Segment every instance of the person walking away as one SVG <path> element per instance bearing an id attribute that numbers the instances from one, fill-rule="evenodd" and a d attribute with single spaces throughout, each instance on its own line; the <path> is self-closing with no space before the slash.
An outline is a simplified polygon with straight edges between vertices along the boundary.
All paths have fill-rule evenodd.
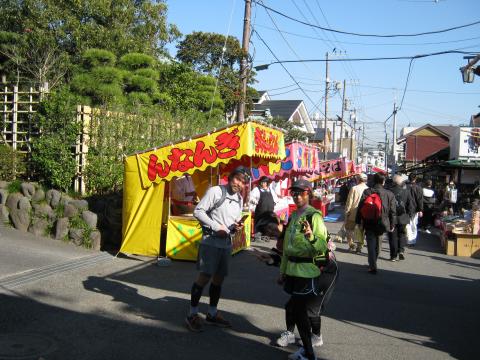
<path id="1" fill-rule="evenodd" d="M 433 214 L 435 206 L 436 200 L 435 192 L 432 186 L 432 180 L 428 180 L 425 182 L 425 186 L 422 190 L 423 196 L 424 211 L 424 215 L 421 220 L 421 225 L 422 229 L 429 233 L 430 233 L 429 227 L 433 226 Z"/>
<path id="2" fill-rule="evenodd" d="M 417 178 L 415 174 L 411 173 L 408 178 L 409 178 L 409 182 L 407 186 L 411 196 L 415 210 L 415 214 L 407 226 L 407 245 L 412 246 L 416 244 L 418 232 L 418 221 L 422 218 L 423 214 L 423 190 L 417 183 Z"/>
<path id="3" fill-rule="evenodd" d="M 448 210 L 450 214 L 454 215 L 457 211 L 458 195 L 458 191 L 453 181 L 450 181 L 445 190 L 444 203 L 444 207 Z"/>
<path id="4" fill-rule="evenodd" d="M 259 183 L 257 187 L 258 191 L 258 197 L 254 197 L 250 199 L 250 203 L 255 203 L 254 216 L 254 241 L 259 241 L 263 239 L 262 234 L 258 225 L 260 220 L 265 213 L 273 212 L 275 205 L 275 200 L 270 187 L 269 188 L 270 180 L 267 176 L 260 177 Z"/>
<path id="5" fill-rule="evenodd" d="M 243 200 L 241 193 L 249 179 L 249 169 L 239 166 L 230 173 L 228 179 L 228 184 L 222 188 L 223 185 L 211 187 L 197 205 L 193 214 L 201 224 L 203 233 L 198 251 L 197 266 L 199 273 L 191 289 L 190 313 L 185 320 L 187 327 L 192 331 L 198 332 L 202 330 L 203 321 L 199 314 L 199 303 L 204 287 L 210 282 L 209 292 L 210 302 L 206 319 L 206 323 L 224 327 L 231 327 L 230 322 L 222 317 L 216 309 L 219 302 L 223 280 L 228 274 L 228 268 L 232 245 L 231 234 L 240 230 L 243 226 L 241 219 Z"/>
<path id="6" fill-rule="evenodd" d="M 367 243 L 369 267 L 367 271 L 371 274 L 377 274 L 377 261 L 381 247 L 381 238 L 385 232 L 393 232 L 396 221 L 396 215 L 395 198 L 393 193 L 384 189 L 385 176 L 376 172 L 373 178 L 373 187 L 365 190 L 360 201 L 357 213 L 356 223 L 362 225 L 364 230 Z"/>
<path id="7" fill-rule="evenodd" d="M 339 199 L 341 204 L 344 205 L 345 205 L 348 197 L 349 191 L 348 183 L 345 181 L 344 181 L 341 186 L 339 190 Z"/>
<path id="8" fill-rule="evenodd" d="M 361 252 L 363 241 L 355 243 L 354 236 L 354 232 L 356 224 L 356 216 L 358 208 L 359 203 L 364 191 L 368 188 L 366 183 L 368 178 L 366 174 L 363 173 L 356 176 L 357 182 L 358 184 L 352 187 L 349 192 L 346 202 L 345 209 L 345 225 L 346 235 L 350 251 L 356 250 L 357 253 Z"/>
<path id="9" fill-rule="evenodd" d="M 406 227 L 414 217 L 416 209 L 411 194 L 410 189 L 405 186 L 403 178 L 400 174 L 393 177 L 393 185 L 390 190 L 395 195 L 396 211 L 396 222 L 393 231 L 389 232 L 388 234 L 390 249 L 390 261 L 396 261 L 398 256 L 399 260 L 405 260 L 405 247 L 407 243 L 407 238 Z"/>
<path id="10" fill-rule="evenodd" d="M 309 201 L 312 194 L 312 185 L 306 180 L 302 179 L 294 182 L 290 189 L 297 210 L 293 212 L 285 233 L 283 244 L 283 250 L 280 267 L 280 276 L 277 282 L 284 285 L 284 290 L 292 296 L 286 305 L 286 312 L 292 311 L 293 320 L 299 332 L 303 345 L 296 353 L 290 355 L 289 359 L 306 360 L 312 360 L 316 359 L 312 344 L 312 335 L 310 317 L 319 316 L 315 311 L 315 301 L 319 291 L 319 279 L 321 275 L 321 270 L 317 261 L 324 259 L 327 252 L 327 237 L 328 233 L 321 214 L 318 210 L 309 205 Z"/>

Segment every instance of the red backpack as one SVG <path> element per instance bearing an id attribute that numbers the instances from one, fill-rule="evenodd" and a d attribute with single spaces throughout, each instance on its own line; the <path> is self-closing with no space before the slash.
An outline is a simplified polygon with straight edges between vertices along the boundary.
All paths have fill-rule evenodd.
<path id="1" fill-rule="evenodd" d="M 378 221 L 381 217 L 382 205 L 382 201 L 378 193 L 370 193 L 366 198 L 360 211 L 361 216 L 364 221 L 371 222 Z"/>

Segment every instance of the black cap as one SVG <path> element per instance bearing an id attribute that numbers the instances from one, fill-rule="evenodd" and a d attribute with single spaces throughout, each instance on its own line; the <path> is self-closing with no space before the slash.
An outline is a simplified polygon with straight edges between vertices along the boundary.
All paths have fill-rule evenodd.
<path id="1" fill-rule="evenodd" d="M 305 191 L 305 190 L 312 191 L 312 186 L 310 182 L 304 179 L 301 179 L 294 181 L 291 187 L 289 188 L 290 190 L 297 189 Z"/>
<path id="2" fill-rule="evenodd" d="M 266 177 L 268 176 L 263 176 L 259 179 L 259 183 L 261 183 L 265 182 L 269 183 L 271 182 L 270 178 Z"/>
<path id="3" fill-rule="evenodd" d="M 247 180 L 250 178 L 250 169 L 243 166 L 239 166 L 230 172 L 229 177 L 230 179 L 234 177 L 235 175 L 240 174 L 244 175 L 246 181 Z"/>

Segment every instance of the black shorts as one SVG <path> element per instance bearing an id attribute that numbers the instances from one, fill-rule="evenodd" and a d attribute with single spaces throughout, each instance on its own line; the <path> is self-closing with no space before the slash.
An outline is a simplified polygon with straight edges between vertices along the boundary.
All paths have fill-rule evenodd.
<path id="1" fill-rule="evenodd" d="M 228 275 L 228 271 L 229 263 L 231 256 L 231 248 L 220 248 L 213 246 L 202 244 L 200 244 L 198 252 L 197 261 L 197 268 L 200 272 L 211 276 L 215 275 L 219 275 L 224 277 Z"/>

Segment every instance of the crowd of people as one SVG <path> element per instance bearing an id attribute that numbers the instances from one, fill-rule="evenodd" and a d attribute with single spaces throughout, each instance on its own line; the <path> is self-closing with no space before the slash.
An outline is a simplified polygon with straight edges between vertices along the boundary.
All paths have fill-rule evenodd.
<path id="1" fill-rule="evenodd" d="M 302 344 L 298 351 L 289 355 L 289 359 L 306 360 L 315 360 L 316 356 L 313 347 L 323 345 L 321 330 L 321 315 L 332 293 L 338 274 L 338 267 L 332 251 L 333 250 L 321 212 L 310 205 L 313 193 L 311 182 L 301 179 L 293 182 L 289 190 L 297 209 L 290 215 L 288 224 L 283 224 L 273 211 L 272 205 L 274 201 L 271 193 L 268 189 L 269 179 L 260 179 L 259 194 L 255 195 L 255 221 L 260 225 L 254 230 L 277 239 L 275 252 L 258 253 L 257 257 L 268 265 L 276 265 L 281 269 L 277 283 L 291 296 L 285 306 L 285 330 L 276 341 L 279 346 L 287 346 L 295 341 L 294 328 L 298 329 Z M 193 213 L 202 226 L 203 233 L 198 252 L 197 267 L 199 272 L 190 290 L 191 297 L 189 313 L 185 320 L 186 325 L 191 331 L 198 332 L 202 331 L 204 323 L 230 328 L 230 322 L 221 315 L 217 309 L 224 279 L 228 274 L 228 270 L 232 244 L 231 235 L 243 228 L 242 206 L 243 200 L 241 194 L 249 178 L 249 170 L 243 167 L 238 167 L 228 176 L 228 184 L 211 187 L 197 205 Z M 205 319 L 199 315 L 199 304 L 204 288 L 209 284 L 209 305 Z"/>
<path id="2" fill-rule="evenodd" d="M 322 213 L 310 205 L 314 193 L 311 182 L 303 179 L 295 180 L 288 189 L 297 209 L 290 214 L 288 223 L 284 224 L 274 213 L 276 197 L 270 186 L 271 182 L 267 177 L 262 177 L 255 191 L 250 196 L 250 209 L 255 211 L 255 233 L 277 239 L 276 245 L 271 252 L 256 252 L 257 258 L 269 265 L 278 266 L 280 270 L 277 282 L 290 297 L 285 306 L 285 330 L 276 341 L 277 345 L 284 347 L 296 342 L 294 331 L 296 326 L 303 345 L 294 353 L 289 355 L 289 359 L 304 360 L 316 360 L 314 347 L 323 345 L 321 329 L 321 316 L 336 284 L 339 272 L 338 265 L 333 251 L 335 247 L 329 237 Z M 409 176 L 395 175 L 387 183 L 384 175 L 377 173 L 370 178 L 365 174 L 356 175 L 355 185 L 350 182 L 343 187 L 342 200 L 345 205 L 345 229 L 350 251 L 361 252 L 366 239 L 368 254 L 368 273 L 377 274 L 377 261 L 381 247 L 382 236 L 388 235 L 391 261 L 405 260 L 407 246 L 415 246 L 418 226 L 426 232 L 432 226 L 438 202 L 431 180 L 425 180 L 420 186 L 414 173 Z M 199 272 L 191 288 L 191 299 L 189 313 L 185 320 L 187 327 L 194 332 L 202 331 L 204 322 L 226 328 L 232 325 L 217 310 L 223 282 L 228 273 L 232 242 L 231 237 L 236 232 L 242 230 L 245 217 L 242 217 L 243 201 L 241 194 L 249 180 L 249 169 L 240 166 L 231 172 L 228 178 L 228 184 L 211 187 L 196 206 L 193 214 L 201 224 L 203 233 L 198 252 L 197 268 Z M 441 207 L 455 212 L 458 194 L 452 181 L 444 191 Z M 199 315 L 199 304 L 204 288 L 209 284 L 209 306 L 205 319 Z M 194 196 L 188 188 L 182 193 Z"/>

